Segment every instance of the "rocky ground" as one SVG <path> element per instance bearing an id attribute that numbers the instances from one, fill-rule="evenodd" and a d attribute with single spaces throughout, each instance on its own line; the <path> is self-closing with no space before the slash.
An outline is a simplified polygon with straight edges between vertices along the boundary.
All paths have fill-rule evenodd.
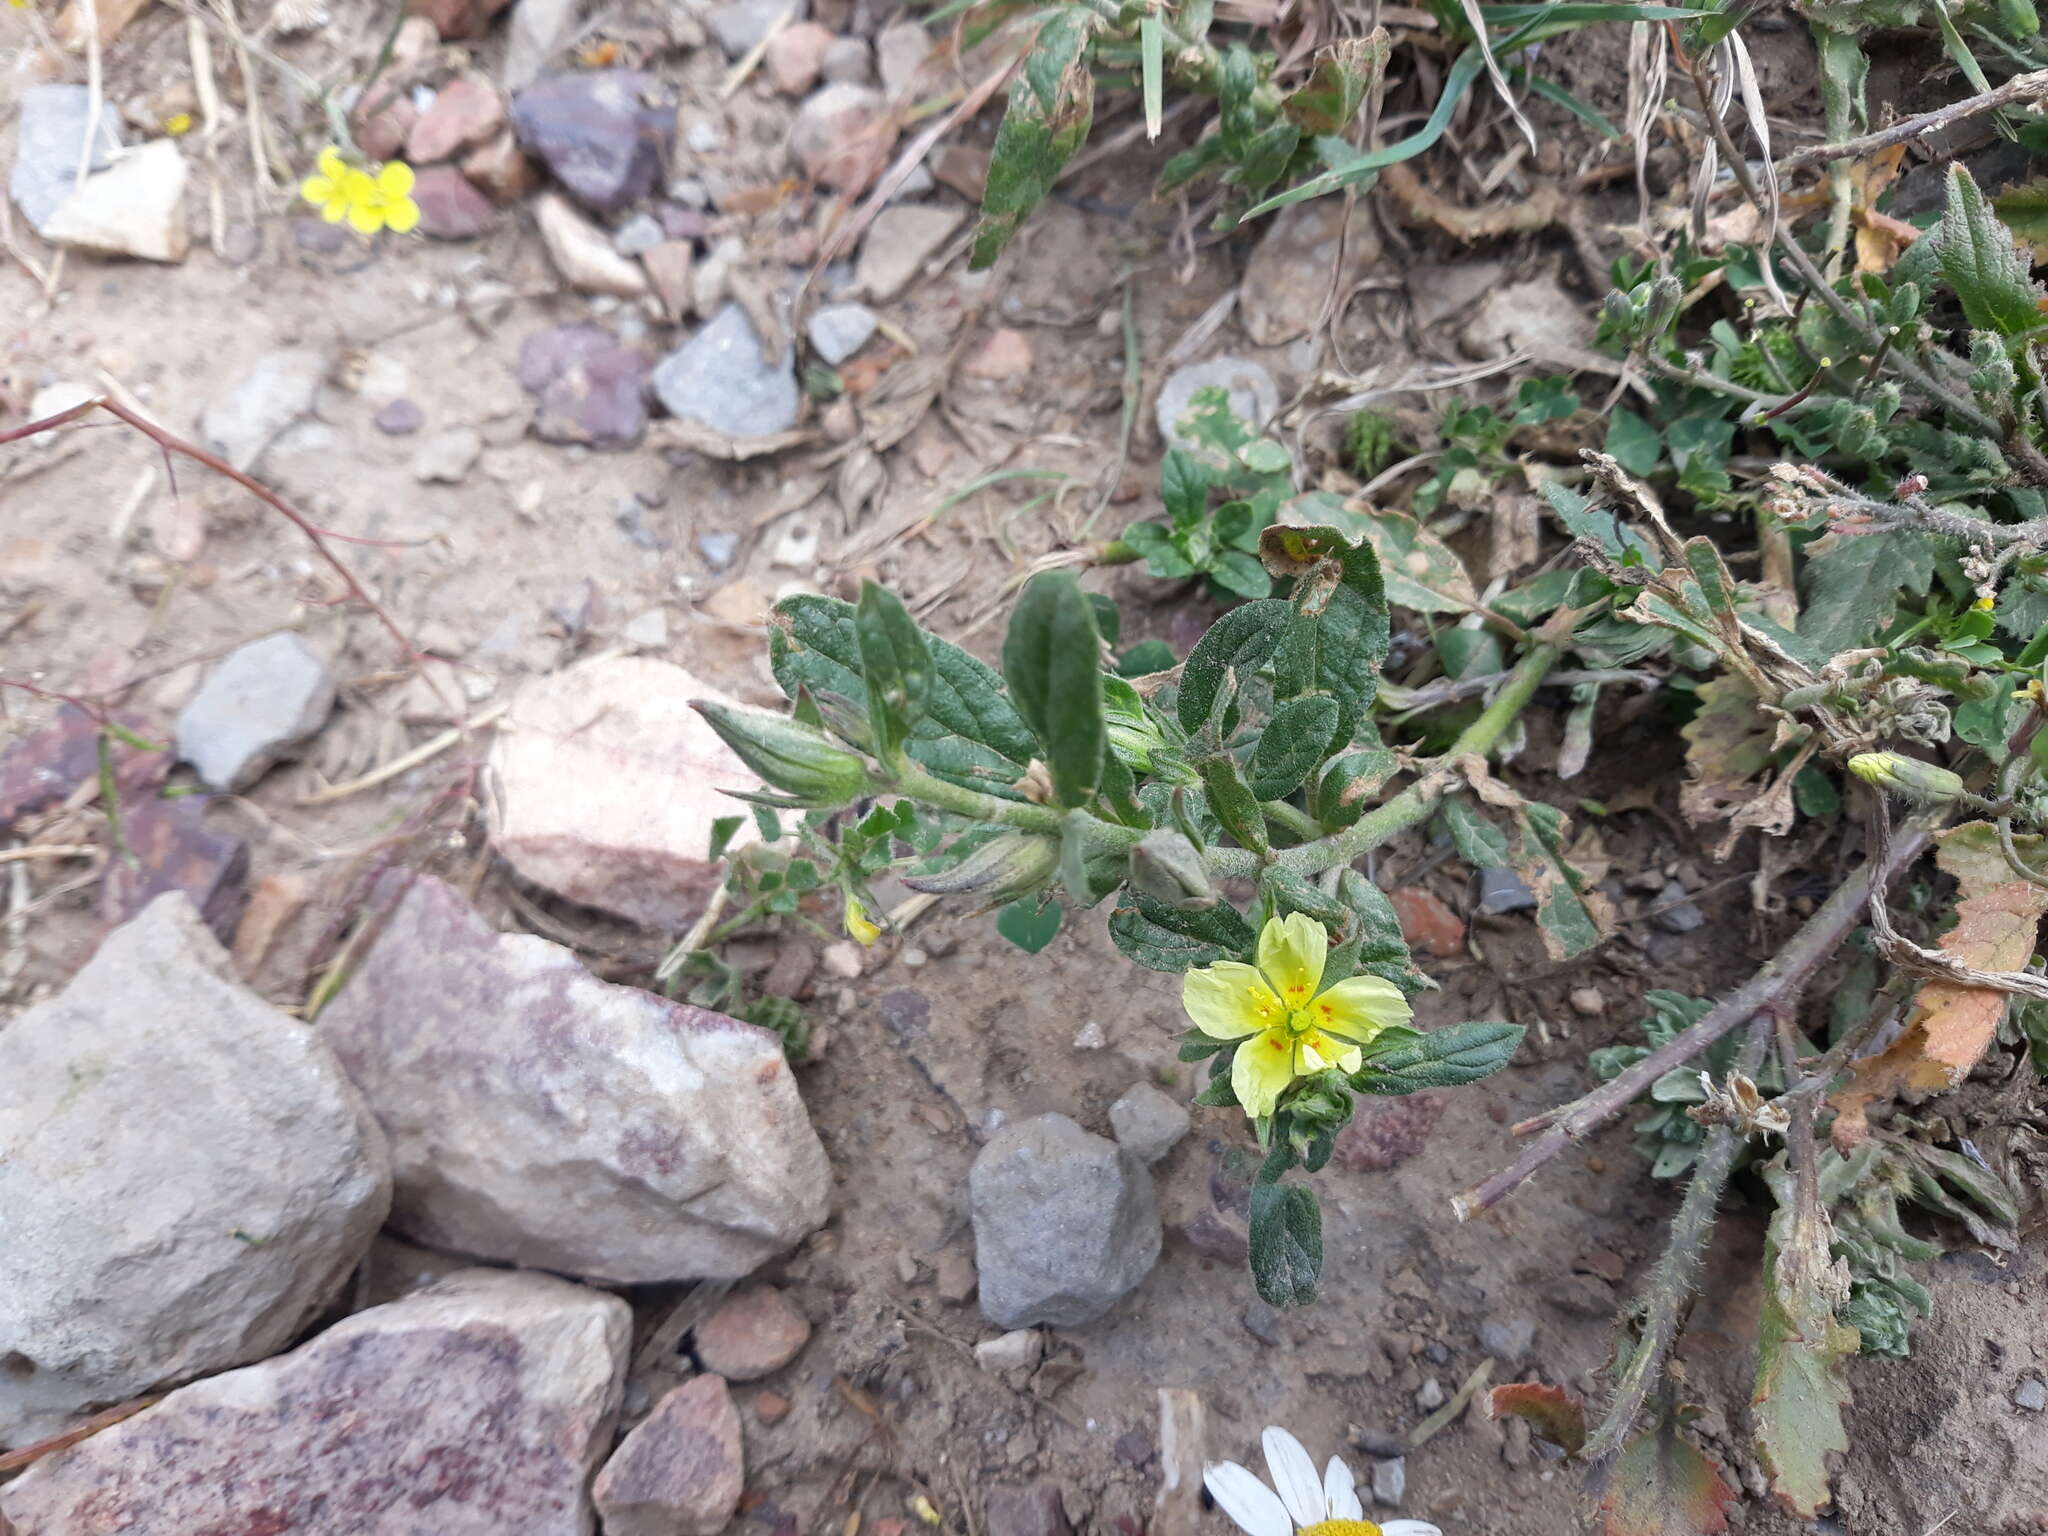
<path id="1" fill-rule="evenodd" d="M 0 1448 L 130 1414 L 0 1482 L 0 1520 L 25 1536 L 78 1532 L 809 1533 L 1215 1536 L 1189 1489 L 1204 1457 L 1250 1459 L 1268 1422 L 1351 1458 L 1377 1509 L 1479 1536 L 1577 1530 L 1575 1481 L 1520 1425 L 1437 1413 L 1479 1370 L 1597 1390 L 1613 1314 L 1658 1251 L 1667 1205 L 1616 1130 L 1471 1227 L 1450 1221 L 1447 1195 L 1510 1153 L 1507 1125 L 1582 1088 L 1585 1050 L 1625 1034 L 1647 986 L 1711 993 L 1754 966 L 1743 871 L 1714 867 L 1671 815 L 1678 748 L 1651 720 L 1625 719 L 1576 792 L 1603 799 L 1619 937 L 1576 968 L 1548 967 L 1515 889 L 1469 888 L 1405 845 L 1377 866 L 1441 992 L 1421 1020 L 1505 1016 L 1534 1026 L 1522 1060 L 1480 1089 L 1373 1105 L 1323 1179 L 1331 1258 L 1319 1306 L 1280 1316 L 1254 1299 L 1242 1267 L 1251 1158 L 1239 1119 L 1188 1109 L 1175 985 L 1125 964 L 1093 918 L 1028 958 L 972 916 L 913 905 L 873 952 L 791 925 L 726 947 L 753 990 L 802 1002 L 812 1036 L 794 1065 L 773 1035 L 651 991 L 656 964 L 710 895 L 709 826 L 747 776 L 686 705 L 707 694 L 772 705 L 763 630 L 775 598 L 883 578 L 932 626 L 986 652 L 1014 578 L 1149 513 L 1161 440 L 1195 387 L 1220 382 L 1260 418 L 1305 398 L 1513 357 L 1588 366 L 1588 293 L 1566 245 L 1533 238 L 1470 252 L 1404 228 L 1374 203 L 1316 203 L 1224 240 L 1152 200 L 1132 103 L 992 274 L 963 270 L 993 117 L 960 124 L 862 227 L 853 215 L 889 153 L 976 75 L 946 36 L 879 7 L 750 0 L 700 7 L 428 0 L 356 114 L 363 148 L 416 165 L 422 236 L 363 241 L 291 200 L 325 132 L 272 58 L 326 84 L 366 79 L 391 17 L 361 5 L 242 18 L 260 52 L 167 9 L 103 4 L 98 120 L 72 14 L 37 12 L 8 56 L 0 125 L 13 217 L 0 282 L 0 427 L 106 392 L 273 488 L 325 529 L 400 635 L 355 601 L 302 535 L 246 491 L 104 421 L 0 449 L 0 628 L 8 690 L 0 746 Z M 1842 1531 L 2019 1530 L 2048 1504 L 2037 1247 L 1996 1270 L 1965 1253 L 1934 1267 L 1937 1313 L 1915 1361 L 1861 1368 L 1859 1448 L 1842 1481 Z M 1755 1231 L 1731 1221 L 1691 1361 L 1709 1444 L 1752 1491 L 1744 1363 L 1711 1341 L 1752 1335 Z M 1199 597 L 1127 569 L 1089 577 L 1123 606 L 1126 636 L 1186 646 L 1211 611 Z M 102 770 L 93 719 L 49 694 L 86 696 L 159 752 L 116 741 Z M 1521 765 L 1541 785 L 1561 728 L 1539 709 Z M 1797 51 L 1760 56 L 1770 90 L 1804 89 Z M 1793 1529 L 1759 1502 L 1739 1529 Z"/>

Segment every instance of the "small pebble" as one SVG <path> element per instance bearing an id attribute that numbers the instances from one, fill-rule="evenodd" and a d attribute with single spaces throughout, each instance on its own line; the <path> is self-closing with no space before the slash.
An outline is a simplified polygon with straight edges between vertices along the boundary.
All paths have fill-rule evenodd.
<path id="1" fill-rule="evenodd" d="M 1575 1011 L 1586 1017 L 1597 1017 L 1603 1015 L 1606 1009 L 1606 1001 L 1599 989 L 1591 987 L 1573 989 L 1569 996 L 1569 1002 Z"/>
<path id="2" fill-rule="evenodd" d="M 904 948 L 899 957 L 903 965 L 911 969 L 920 968 L 929 962 L 929 955 L 922 949 L 913 946 Z"/>
<path id="3" fill-rule="evenodd" d="M 791 1406 L 790 1399 L 780 1393 L 770 1390 L 763 1390 L 753 1398 L 753 1411 L 758 1421 L 765 1425 L 773 1425 L 780 1422 L 789 1413 Z"/>
<path id="4" fill-rule="evenodd" d="M 640 255 L 667 240 L 667 233 L 662 224 L 650 214 L 640 213 L 631 218 L 614 233 L 612 242 L 614 250 L 620 255 L 630 257 Z"/>
<path id="5" fill-rule="evenodd" d="M 1075 1051 L 1100 1050 L 1107 1047 L 1108 1041 L 1106 1032 L 1100 1020 L 1087 1020 L 1075 1035 L 1072 1044 Z"/>
<path id="6" fill-rule="evenodd" d="M 2029 1412 L 2041 1412 L 2048 1407 L 2048 1383 L 2037 1377 L 2030 1377 L 2023 1381 L 2013 1395 L 2013 1401 L 2016 1407 Z"/>
<path id="7" fill-rule="evenodd" d="M 1479 911 L 1487 915 L 1499 915 L 1533 908 L 1537 905 L 1535 895 L 1513 870 L 1503 867 L 1490 867 L 1480 870 Z"/>
<path id="8" fill-rule="evenodd" d="M 1403 1456 L 1406 1448 L 1405 1440 L 1399 1435 L 1352 1425 L 1348 1431 L 1351 1444 L 1370 1456 L 1387 1458 Z"/>
<path id="9" fill-rule="evenodd" d="M 739 542 L 739 534 L 726 530 L 708 530 L 697 535 L 698 551 L 708 567 L 715 572 L 721 572 L 729 568 L 736 556 Z"/>
<path id="10" fill-rule="evenodd" d="M 1659 911 L 1655 920 L 1660 927 L 1673 934 L 1684 934 L 1693 932 L 1704 926 L 1707 920 L 1703 911 L 1688 898 L 1688 892 L 1682 884 L 1674 880 L 1664 884 L 1652 906 L 1667 909 Z"/>
<path id="11" fill-rule="evenodd" d="M 1373 1499 L 1377 1503 L 1396 1508 L 1404 1502 L 1406 1490 L 1406 1465 L 1404 1456 L 1376 1462 L 1373 1468 L 1371 1482 Z"/>
<path id="12" fill-rule="evenodd" d="M 1277 1346 L 1285 1342 L 1277 1311 L 1264 1301 L 1255 1299 L 1247 1303 L 1242 1316 L 1243 1325 L 1251 1335 L 1265 1345 Z"/>
<path id="13" fill-rule="evenodd" d="M 1044 1335 L 1034 1327 L 1012 1331 L 976 1345 L 973 1351 L 977 1364 L 986 1370 L 997 1372 L 1015 1369 L 1031 1369 L 1037 1365 L 1043 1353 Z"/>
<path id="14" fill-rule="evenodd" d="M 376 412 L 372 422 L 380 431 L 391 436 L 406 436 L 417 432 L 424 423 L 424 413 L 419 405 L 406 397 L 392 400 Z"/>
<path id="15" fill-rule="evenodd" d="M 851 941 L 839 941 L 826 946 L 822 958 L 826 970 L 835 976 L 848 980 L 857 979 L 863 972 L 861 949 Z"/>
<path id="16" fill-rule="evenodd" d="M 1416 1407 L 1425 1412 L 1431 1412 L 1442 1406 L 1446 1399 L 1445 1391 L 1436 1377 L 1427 1378 L 1415 1394 Z"/>

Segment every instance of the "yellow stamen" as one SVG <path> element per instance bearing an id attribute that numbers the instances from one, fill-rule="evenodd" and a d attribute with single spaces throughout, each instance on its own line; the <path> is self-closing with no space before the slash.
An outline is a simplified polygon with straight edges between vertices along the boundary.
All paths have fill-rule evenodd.
<path id="1" fill-rule="evenodd" d="M 1300 1528 L 1299 1536 L 1381 1536 L 1381 1528 L 1373 1522 L 1364 1520 L 1330 1519 Z"/>

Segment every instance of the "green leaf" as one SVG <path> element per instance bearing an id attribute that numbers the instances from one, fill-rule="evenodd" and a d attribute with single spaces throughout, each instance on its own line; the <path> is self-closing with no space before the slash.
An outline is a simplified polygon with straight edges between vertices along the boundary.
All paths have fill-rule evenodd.
<path id="1" fill-rule="evenodd" d="M 1340 714 L 1336 701 L 1325 693 L 1308 693 L 1279 704 L 1264 728 L 1249 765 L 1252 793 L 1260 800 L 1279 799 L 1293 792 L 1325 758 L 1331 746 Z"/>
<path id="2" fill-rule="evenodd" d="M 1656 429 L 1634 412 L 1624 407 L 1616 409 L 1610 416 L 1604 449 L 1628 472 L 1639 477 L 1650 475 L 1662 464 L 1664 456 L 1663 442 Z"/>
<path id="3" fill-rule="evenodd" d="M 1274 526 L 1261 534 L 1261 559 L 1273 576 L 1296 581 L 1288 602 L 1292 613 L 1273 659 L 1274 696 L 1283 699 L 1318 690 L 1332 695 L 1341 707 L 1335 738 L 1342 743 L 1353 740 L 1368 719 L 1391 634 L 1380 563 L 1370 544 L 1355 542 L 1333 526 Z"/>
<path id="4" fill-rule="evenodd" d="M 2038 291 L 2015 250 L 2011 233 L 1999 222 L 1968 170 L 1958 161 L 1950 164 L 1946 204 L 1941 221 L 1931 235 L 1942 274 L 1958 299 L 1972 329 L 1991 330 L 2009 338 L 2030 334 L 2042 325 Z"/>
<path id="5" fill-rule="evenodd" d="M 1365 1064 L 1349 1080 L 1357 1091 L 1386 1096 L 1405 1095 L 1428 1089 L 1461 1086 L 1493 1074 L 1511 1061 L 1526 1032 L 1522 1025 L 1494 1021 L 1467 1021 L 1425 1032 L 1403 1031 L 1403 1037 L 1392 1038 L 1392 1032 L 1365 1050 Z"/>
<path id="6" fill-rule="evenodd" d="M 1059 903 L 1031 895 L 1004 906 L 997 914 L 996 926 L 1000 934 L 1025 952 L 1036 955 L 1047 947 L 1061 927 L 1063 912 Z"/>
<path id="7" fill-rule="evenodd" d="M 1190 525 L 1206 515 L 1210 491 L 1214 483 L 1214 473 L 1204 462 L 1180 449 L 1172 449 L 1166 455 L 1161 465 L 1160 494 L 1162 503 L 1177 526 Z"/>
<path id="8" fill-rule="evenodd" d="M 1515 1382 L 1489 1389 L 1483 1398 L 1486 1418 L 1497 1419 L 1503 1414 L 1511 1413 L 1526 1420 L 1537 1434 L 1564 1450 L 1567 1455 L 1576 1455 L 1588 1438 L 1584 1405 L 1568 1388 L 1535 1382 Z"/>
<path id="9" fill-rule="evenodd" d="M 1269 846 L 1262 812 L 1235 759 L 1220 755 L 1202 759 L 1196 766 L 1204 784 L 1210 809 L 1224 829 L 1242 846 L 1258 853 L 1265 853 Z"/>
<path id="10" fill-rule="evenodd" d="M 1126 956 L 1147 969 L 1173 973 L 1211 964 L 1221 959 L 1245 959 L 1251 955 L 1257 938 L 1241 914 L 1224 902 L 1200 911 L 1182 911 L 1131 887 L 1124 888 L 1125 903 L 1113 912 L 1108 925 L 1113 939 Z"/>
<path id="11" fill-rule="evenodd" d="M 1165 641 L 1153 639 L 1142 641 L 1131 647 L 1117 661 L 1118 674 L 1127 678 L 1143 676 L 1172 669 L 1177 659 L 1171 647 Z"/>
<path id="12" fill-rule="evenodd" d="M 1797 631 L 1826 655 L 1871 644 L 1894 622 L 1900 590 L 1925 596 L 1934 577 L 1935 551 L 1932 542 L 1919 532 L 1900 529 L 1861 534 L 1831 533 L 1806 547 L 1806 589 Z"/>
<path id="13" fill-rule="evenodd" d="M 1385 747 L 1370 747 L 1344 753 L 1331 760 L 1323 770 L 1309 797 L 1311 814 L 1324 828 L 1339 829 L 1356 823 L 1374 796 L 1394 773 L 1399 765 L 1393 753 Z"/>
<path id="14" fill-rule="evenodd" d="M 1521 833 L 1514 862 L 1516 872 L 1538 898 L 1537 925 L 1547 950 L 1555 960 L 1571 959 L 1597 945 L 1604 936 L 1608 915 L 1606 901 L 1587 887 L 1587 882 L 1565 857 L 1563 845 L 1564 817 L 1555 807 L 1529 801 L 1518 817 Z"/>
<path id="15" fill-rule="evenodd" d="M 970 258 L 970 269 L 978 271 L 990 267 L 1026 216 L 1042 200 L 1073 153 L 1085 141 L 1092 121 L 1094 78 L 1084 59 L 1093 19 L 1085 10 L 1074 7 L 1055 11 L 1041 28 L 1026 64 L 1010 85 L 1006 112 L 996 138 L 983 195 L 982 210 Z"/>
<path id="16" fill-rule="evenodd" d="M 854 625 L 865 685 L 870 723 L 875 732 L 877 753 L 887 761 L 925 714 L 933 671 L 923 634 L 898 597 L 872 581 L 864 583 Z"/>
<path id="17" fill-rule="evenodd" d="M 1259 1296 L 1274 1307 L 1304 1306 L 1314 1301 L 1323 1257 L 1322 1225 L 1319 1207 L 1312 1191 L 1300 1185 L 1268 1183 L 1255 1185 L 1251 1193 L 1249 1231 L 1250 1265 Z"/>
<path id="18" fill-rule="evenodd" d="M 1147 12 L 1140 17 L 1140 42 L 1143 109 L 1148 140 L 1156 140 L 1161 130 L 1163 109 L 1164 69 L 1164 35 L 1163 20 L 1157 12 Z"/>
<path id="19" fill-rule="evenodd" d="M 1100 786 L 1106 740 L 1100 665 L 1100 641 L 1091 604 L 1069 572 L 1042 572 L 1027 585 L 1013 613 L 1002 651 L 1003 671 L 1018 709 L 1040 742 L 1058 803 L 1071 808 L 1087 804 Z"/>
<path id="20" fill-rule="evenodd" d="M 1262 599 L 1245 604 L 1222 615 L 1200 639 L 1184 664 L 1176 708 L 1183 729 L 1193 735 L 1206 723 L 1227 670 L 1242 680 L 1262 668 L 1277 647 L 1291 612 L 1288 602 L 1278 599 Z"/>
<path id="21" fill-rule="evenodd" d="M 1475 869 L 1507 867 L 1510 857 L 1507 839 L 1494 825 L 1463 799 L 1453 797 L 1444 800 L 1439 815 L 1461 858 Z"/>
<path id="22" fill-rule="evenodd" d="M 1728 1529 L 1727 1510 L 1738 1495 L 1692 1442 L 1682 1435 L 1670 1414 L 1625 1444 L 1610 1473 L 1598 1507 L 1601 1536 L 1719 1536 Z"/>
<path id="23" fill-rule="evenodd" d="M 1655 548 L 1645 538 L 1626 526 L 1612 510 L 1594 507 L 1572 488 L 1544 479 L 1536 488 L 1565 527 L 1574 537 L 1591 539 L 1611 557 L 1625 562 L 1632 553 L 1642 563 L 1656 565 Z"/>
<path id="24" fill-rule="evenodd" d="M 1462 561 L 1444 542 L 1414 518 L 1398 511 L 1367 512 L 1360 517 L 1364 535 L 1376 552 L 1384 577 L 1387 601 L 1416 612 L 1467 613 L 1478 605 L 1477 593 Z"/>
<path id="25" fill-rule="evenodd" d="M 1831 1256 L 1834 1227 L 1811 1182 L 1803 1186 L 1784 1168 L 1782 1153 L 1765 1176 L 1779 1202 L 1765 1237 L 1764 1288 L 1758 1328 L 1759 1356 L 1752 1406 L 1758 1452 L 1776 1493 L 1789 1511 L 1812 1520 L 1831 1499 L 1829 1457 L 1847 1454 L 1849 1444 L 1842 1413 L 1851 1398 L 1842 1367 L 1860 1348 L 1857 1330 L 1838 1323 L 1836 1314 L 1849 1298 L 1847 1268 Z"/>
<path id="26" fill-rule="evenodd" d="M 713 819 L 710 842 L 707 858 L 714 863 L 721 857 L 744 821 L 742 816 L 735 815 Z"/>

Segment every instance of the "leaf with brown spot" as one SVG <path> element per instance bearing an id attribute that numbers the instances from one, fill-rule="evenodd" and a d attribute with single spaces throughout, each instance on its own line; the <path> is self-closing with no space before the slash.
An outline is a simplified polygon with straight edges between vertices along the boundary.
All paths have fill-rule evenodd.
<path id="1" fill-rule="evenodd" d="M 1538 1435 L 1559 1446 L 1569 1455 L 1576 1455 L 1585 1442 L 1587 1431 L 1584 1404 L 1565 1387 L 1535 1382 L 1515 1382 L 1492 1388 L 1480 1397 L 1486 1418 L 1495 1419 L 1510 1413 L 1527 1421 Z"/>
<path id="2" fill-rule="evenodd" d="M 1697 691 L 1699 710 L 1680 732 L 1686 742 L 1687 780 L 1680 790 L 1680 807 L 1687 820 L 1695 825 L 1721 820 L 1756 796 L 1755 781 L 1767 771 L 1773 759 L 1774 723 L 1760 712 L 1754 691 L 1739 677 L 1722 674 L 1702 684 Z"/>
<path id="3" fill-rule="evenodd" d="M 1925 1097 L 1958 1084 L 1991 1045 L 2005 1011 L 2008 993 L 1933 978 L 1923 982 L 1904 1032 L 1887 1049 L 1856 1064 L 1851 1081 L 1830 1098 L 1837 1115 L 1831 1134 L 1836 1146 L 1847 1152 L 1868 1136 L 1867 1107 L 1902 1093 Z M 1979 971 L 2010 971 L 2022 969 L 2034 954 L 2040 918 L 2048 911 L 2048 890 L 2019 878 L 2005 862 L 1992 825 L 1973 821 L 1938 835 L 1937 864 L 1960 883 L 1955 925 L 1940 941 L 1940 949 Z M 2040 837 L 2017 838 L 2023 859 L 2040 861 Z"/>
<path id="4" fill-rule="evenodd" d="M 1719 1536 L 1728 1530 L 1727 1510 L 1737 1493 L 1669 1417 L 1638 1435 L 1623 1448 L 1610 1473 L 1598 1505 L 1601 1536 Z"/>

